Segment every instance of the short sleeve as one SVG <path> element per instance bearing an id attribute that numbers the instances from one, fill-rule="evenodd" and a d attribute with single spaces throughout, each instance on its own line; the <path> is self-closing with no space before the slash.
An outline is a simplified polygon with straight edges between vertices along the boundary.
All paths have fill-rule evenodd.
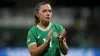
<path id="1" fill-rule="evenodd" d="M 65 30 L 64 29 L 60 24 L 60 28 L 61 32 Z"/>
<path id="2" fill-rule="evenodd" d="M 59 30 L 59 34 L 60 33 L 65 30 L 63 29 L 65 28 L 61 27 L 63 26 L 58 24 L 57 26 Z"/>
<path id="3" fill-rule="evenodd" d="M 36 44 L 36 40 L 34 34 L 30 29 L 28 32 L 27 39 L 27 43 L 28 47 L 34 44 Z"/>

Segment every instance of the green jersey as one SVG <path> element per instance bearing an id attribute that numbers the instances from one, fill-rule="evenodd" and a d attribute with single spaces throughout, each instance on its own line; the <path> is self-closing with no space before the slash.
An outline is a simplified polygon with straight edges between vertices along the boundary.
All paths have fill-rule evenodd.
<path id="1" fill-rule="evenodd" d="M 47 29 L 45 30 L 44 30 L 40 27 L 38 26 L 40 25 L 36 25 L 31 28 L 28 32 L 27 44 L 29 48 L 30 45 L 37 44 L 37 46 L 39 46 L 43 44 L 48 38 L 48 34 L 53 27 L 54 29 L 53 34 L 51 40 L 49 44 L 46 48 L 40 55 L 43 56 L 61 56 L 61 54 L 59 44 L 58 37 L 63 30 L 63 27 L 61 25 L 53 23 L 50 23 Z"/>

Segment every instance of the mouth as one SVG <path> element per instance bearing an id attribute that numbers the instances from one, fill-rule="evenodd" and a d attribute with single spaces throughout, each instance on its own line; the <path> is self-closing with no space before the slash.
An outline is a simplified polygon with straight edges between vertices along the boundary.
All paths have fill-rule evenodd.
<path id="1" fill-rule="evenodd" d="M 50 19 L 50 17 L 46 17 L 46 19 Z"/>

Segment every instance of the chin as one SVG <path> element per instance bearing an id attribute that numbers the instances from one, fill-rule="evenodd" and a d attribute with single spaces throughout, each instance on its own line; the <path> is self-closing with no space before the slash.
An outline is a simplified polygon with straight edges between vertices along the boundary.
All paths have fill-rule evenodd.
<path id="1" fill-rule="evenodd" d="M 44 21 L 48 22 L 51 20 L 47 19 Z"/>
<path id="2" fill-rule="evenodd" d="M 49 20 L 45 20 L 45 23 L 49 23 L 50 21 Z"/>

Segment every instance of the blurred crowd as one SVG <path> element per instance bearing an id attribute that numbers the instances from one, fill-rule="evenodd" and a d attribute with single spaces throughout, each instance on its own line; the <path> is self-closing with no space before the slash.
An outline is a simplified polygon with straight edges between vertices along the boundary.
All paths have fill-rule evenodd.
<path id="1" fill-rule="evenodd" d="M 81 16 L 81 14 L 80 13 L 76 15 L 76 19 L 74 23 L 75 24 L 70 25 L 69 27 L 65 27 L 67 32 L 67 37 L 66 37 L 68 45 L 68 46 L 73 47 L 89 48 L 99 48 L 100 46 L 100 21 L 99 17 L 100 19 L 99 13 L 100 15 L 99 7 L 98 9 L 96 8 L 90 8 L 90 14 L 86 19 L 84 22 L 84 16 L 83 18 L 79 16 Z M 85 24 L 86 23 L 85 27 L 82 27 L 82 24 Z M 83 21 L 82 23 L 80 22 Z"/>
<path id="2" fill-rule="evenodd" d="M 69 47 L 74 47 L 78 48 L 76 47 L 87 48 L 93 48 L 97 47 L 96 48 L 100 47 L 100 32 L 99 34 L 100 30 L 100 18 L 99 20 L 100 16 L 99 16 L 100 14 L 99 7 L 96 7 L 92 8 L 73 8 L 67 9 L 65 8 L 64 10 L 64 8 L 57 10 L 55 7 L 54 10 L 53 18 L 57 18 L 56 17 L 60 20 L 62 20 L 58 18 L 64 17 L 64 20 L 73 20 L 73 23 L 70 23 L 69 25 L 65 22 L 59 22 L 63 25 L 67 32 L 67 38 L 66 36 L 67 43 Z M 23 20 L 27 20 L 25 18 L 27 15 L 27 19 L 32 19 L 33 20 L 33 11 L 28 9 L 27 9 L 28 11 L 24 10 L 14 11 L 16 10 L 12 11 L 11 9 L 9 14 L 9 10 L 2 10 L 1 8 L 0 13 L 1 11 L 0 16 L 1 20 L 0 18 L 0 46 L 8 47 L 11 46 L 9 47 L 20 46 L 27 46 L 26 43 L 27 38 L 27 34 L 28 30 L 32 27 L 33 23 L 33 21 L 30 22 L 31 21 L 27 21 L 25 22 Z M 19 23 L 21 26 L 21 27 L 17 25 L 13 25 L 11 26 L 10 24 L 9 26 L 9 21 L 11 24 L 13 24 L 13 18 L 14 19 L 18 20 L 16 19 L 20 18 L 22 19 L 23 22 L 20 22 L 20 20 L 18 21 L 19 22 L 15 24 L 18 24 Z M 28 24 L 31 26 L 27 26 L 25 27 L 20 24 L 23 24 L 24 23 Z M 2 22 L 1 21 L 2 20 L 4 20 L 5 21 L 7 18 L 8 22 L 7 20 L 6 25 L 6 27 L 4 22 Z M 61 10 L 61 12 L 58 11 Z M 12 21 L 11 21 L 8 20 L 12 20 Z M 59 15 L 60 14 L 62 15 Z"/>

